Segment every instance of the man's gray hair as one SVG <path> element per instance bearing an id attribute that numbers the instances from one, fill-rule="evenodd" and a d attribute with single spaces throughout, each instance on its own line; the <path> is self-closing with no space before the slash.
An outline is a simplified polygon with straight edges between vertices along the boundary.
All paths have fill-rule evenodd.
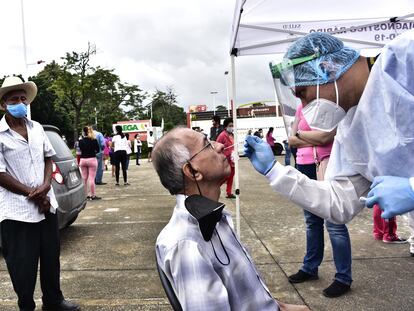
<path id="1" fill-rule="evenodd" d="M 183 165 L 190 159 L 190 152 L 186 146 L 178 139 L 173 137 L 169 137 L 174 130 L 173 130 L 156 143 L 153 153 L 153 164 L 159 176 L 162 185 L 173 195 L 180 193 L 184 190 L 184 176 L 182 171 Z"/>

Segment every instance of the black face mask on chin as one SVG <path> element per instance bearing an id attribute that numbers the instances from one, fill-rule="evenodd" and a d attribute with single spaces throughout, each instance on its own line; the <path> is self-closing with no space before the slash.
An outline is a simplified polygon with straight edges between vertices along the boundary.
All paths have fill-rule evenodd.
<path id="1" fill-rule="evenodd" d="M 199 226 L 200 230 L 205 241 L 210 241 L 217 223 L 221 220 L 222 216 L 222 212 L 225 205 L 219 202 L 211 200 L 201 195 L 192 195 L 187 197 L 185 201 L 185 206 L 188 211 L 191 215 L 197 219 Z"/>
<path id="2" fill-rule="evenodd" d="M 188 211 L 193 217 L 197 219 L 199 226 L 200 230 L 205 241 L 210 241 L 215 228 L 217 223 L 221 220 L 222 215 L 222 211 L 225 205 L 225 204 L 212 200 L 202 195 L 201 190 L 199 186 L 195 175 L 195 171 L 192 167 L 190 162 L 187 163 L 190 167 L 199 192 L 199 194 L 193 195 L 186 198 L 185 202 L 185 206 Z"/>
<path id="3" fill-rule="evenodd" d="M 193 195 L 186 198 L 185 202 L 185 206 L 188 211 L 191 215 L 197 219 L 203 238 L 206 242 L 210 241 L 212 247 L 216 258 L 222 265 L 226 266 L 230 264 L 230 258 L 216 229 L 216 224 L 221 220 L 222 216 L 222 212 L 225 206 L 225 204 L 210 199 L 202 196 L 200 187 L 195 176 L 195 171 L 196 170 L 192 169 L 192 173 L 199 192 L 199 194 Z M 222 248 L 227 258 L 227 262 L 223 262 L 218 256 L 215 249 L 213 242 L 211 239 L 215 230 L 220 243 Z M 188 163 L 191 168 L 191 163 L 188 162 Z M 185 188 L 185 181 L 184 183 L 184 190 Z"/>

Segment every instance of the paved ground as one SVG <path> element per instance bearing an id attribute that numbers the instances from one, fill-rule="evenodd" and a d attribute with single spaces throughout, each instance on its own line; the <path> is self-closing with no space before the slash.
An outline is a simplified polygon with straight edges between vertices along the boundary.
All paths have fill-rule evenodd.
<path id="1" fill-rule="evenodd" d="M 130 177 L 131 186 L 115 188 L 110 172 L 105 172 L 104 178 L 108 185 L 98 187 L 98 192 L 104 200 L 91 202 L 71 227 L 61 232 L 62 247 L 61 258 L 61 283 L 65 296 L 79 302 L 85 310 L 171 310 L 158 278 L 154 262 L 154 246 L 156 237 L 170 217 L 175 200 L 161 186 L 150 164 L 144 161 L 139 168 L 131 160 Z M 241 159 L 242 240 L 249 248 L 257 265 L 273 295 L 284 302 L 307 304 L 313 310 L 353 310 L 414 310 L 414 258 L 409 257 L 407 245 L 388 245 L 371 239 L 372 224 L 370 210 L 363 211 L 349 226 L 353 245 L 353 283 L 351 292 L 343 298 L 327 299 L 320 292 L 331 283 L 334 273 L 330 244 L 326 239 L 325 260 L 320 268 L 319 280 L 293 286 L 287 280 L 287 275 L 296 272 L 301 264 L 305 247 L 305 237 L 302 211 L 270 190 L 265 180 L 252 169 L 247 159 Z M 0 311 L 16 310 L 15 297 L 4 262 L 0 259 Z M 230 210 L 234 212 L 234 201 L 222 198 Z M 409 235 L 401 218 L 400 222 L 401 235 Z M 41 295 L 37 287 L 36 300 L 39 308 Z"/>

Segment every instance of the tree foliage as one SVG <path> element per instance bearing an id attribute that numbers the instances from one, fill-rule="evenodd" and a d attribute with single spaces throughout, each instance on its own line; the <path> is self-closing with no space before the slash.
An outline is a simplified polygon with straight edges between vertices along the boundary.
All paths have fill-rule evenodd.
<path id="1" fill-rule="evenodd" d="M 87 125 L 97 124 L 98 130 L 109 133 L 112 133 L 112 124 L 119 120 L 129 119 L 128 114 L 124 110 L 137 111 L 142 110 L 142 102 L 145 98 L 145 93 L 136 85 L 130 85 L 121 82 L 119 76 L 115 74 L 112 69 L 105 69 L 98 66 L 94 68 L 91 64 L 91 58 L 96 54 L 96 50 L 95 46 L 88 44 L 87 50 L 81 53 L 75 52 L 67 53 L 60 68 L 59 74 L 54 77 L 51 81 L 47 89 L 55 95 L 54 105 L 56 109 L 64 113 L 68 116 L 71 122 L 72 134 L 72 140 L 76 140 L 83 127 Z"/>
<path id="2" fill-rule="evenodd" d="M 71 52 L 62 57 L 62 64 L 53 61 L 45 66 L 37 75 L 29 78 L 38 86 L 38 94 L 31 106 L 33 119 L 43 124 L 49 124 L 57 126 L 66 137 L 69 143 L 73 144 L 84 126 L 97 123 L 97 129 L 108 134 L 112 133 L 112 124 L 118 121 L 136 119 L 147 119 L 151 117 L 150 109 L 152 105 L 153 115 L 153 126 L 160 126 L 164 118 L 164 128 L 167 130 L 177 125 L 186 125 L 186 115 L 183 109 L 177 105 L 177 96 L 171 87 L 167 87 L 165 91 L 157 90 L 151 97 L 137 85 L 122 82 L 120 78 L 113 70 L 91 65 L 91 60 L 96 53 L 96 47 L 89 43 L 85 52 Z M 149 104 L 145 104 L 149 100 Z"/>
<path id="3" fill-rule="evenodd" d="M 227 110 L 227 107 L 226 107 L 222 105 L 218 105 L 216 108 L 217 111 L 223 111 Z"/>
<path id="4" fill-rule="evenodd" d="M 172 87 L 167 87 L 165 92 L 158 89 L 154 93 L 151 98 L 151 102 L 147 106 L 147 113 L 146 117 L 150 118 L 150 111 L 152 105 L 152 116 L 153 114 L 152 122 L 153 126 L 160 126 L 163 118 L 164 120 L 164 129 L 168 131 L 172 128 L 178 125 L 186 125 L 186 114 L 182 107 L 177 106 L 177 96 L 174 91 Z"/>

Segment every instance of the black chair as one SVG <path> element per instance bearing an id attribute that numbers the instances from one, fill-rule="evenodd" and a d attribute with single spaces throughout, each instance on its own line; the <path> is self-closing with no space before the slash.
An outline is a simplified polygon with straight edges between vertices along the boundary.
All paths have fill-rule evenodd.
<path id="1" fill-rule="evenodd" d="M 156 257 L 156 261 L 157 269 L 161 282 L 162 285 L 169 301 L 174 311 L 182 311 L 182 308 L 178 299 L 176 296 L 174 291 L 167 277 L 160 267 Z"/>

